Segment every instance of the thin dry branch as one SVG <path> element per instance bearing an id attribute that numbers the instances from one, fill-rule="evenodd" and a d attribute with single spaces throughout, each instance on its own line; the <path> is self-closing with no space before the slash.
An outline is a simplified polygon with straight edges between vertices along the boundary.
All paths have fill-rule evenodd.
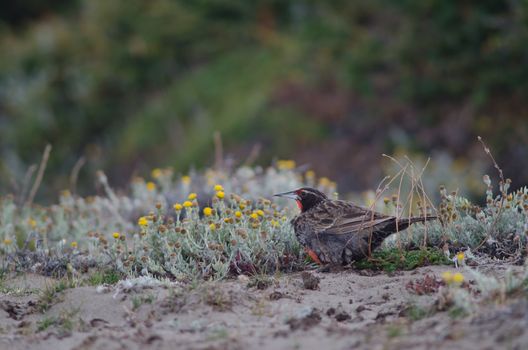
<path id="1" fill-rule="evenodd" d="M 47 144 L 44 150 L 42 158 L 39 167 L 35 181 L 31 190 L 30 194 L 26 203 L 27 205 L 31 205 L 39 188 L 42 181 L 43 177 L 47 164 L 52 147 L 50 144 Z"/>
<path id="2" fill-rule="evenodd" d="M 499 189 L 501 193 L 501 199 L 499 208 L 497 212 L 494 216 L 492 224 L 489 227 L 487 231 L 486 236 L 483 240 L 475 249 L 475 251 L 481 248 L 484 244 L 491 236 L 492 232 L 493 232 L 502 213 L 504 206 L 504 202 L 507 196 L 507 194 L 505 189 L 506 181 L 505 181 L 502 169 L 499 167 L 492 154 L 489 147 L 488 147 L 480 136 L 478 136 L 477 139 L 483 145 L 484 151 L 490 158 L 495 168 L 498 172 L 501 183 L 501 185 Z"/>
<path id="3" fill-rule="evenodd" d="M 72 169 L 70 176 L 70 190 L 72 194 L 76 194 L 76 187 L 78 179 L 79 172 L 86 162 L 85 156 L 81 156 L 77 161 Z"/>

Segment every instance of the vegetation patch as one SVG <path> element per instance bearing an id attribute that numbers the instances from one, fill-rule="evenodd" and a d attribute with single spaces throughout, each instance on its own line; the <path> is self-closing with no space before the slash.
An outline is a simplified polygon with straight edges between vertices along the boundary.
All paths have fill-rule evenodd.
<path id="1" fill-rule="evenodd" d="M 421 266 L 434 265 L 450 265 L 452 263 L 441 250 L 434 248 L 430 248 L 411 250 L 408 251 L 393 248 L 389 249 L 385 249 L 373 252 L 371 257 L 362 260 L 355 263 L 354 267 L 361 269 L 382 270 L 388 272 L 392 272 L 398 270 L 411 270 Z"/>

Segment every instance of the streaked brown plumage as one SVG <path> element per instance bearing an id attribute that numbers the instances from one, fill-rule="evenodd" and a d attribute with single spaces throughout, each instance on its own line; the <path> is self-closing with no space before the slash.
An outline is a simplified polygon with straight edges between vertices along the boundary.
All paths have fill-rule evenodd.
<path id="1" fill-rule="evenodd" d="M 302 245 L 306 248 L 309 255 L 320 264 L 348 264 L 368 256 L 369 252 L 378 247 L 384 239 L 393 233 L 404 230 L 414 223 L 437 219 L 435 216 L 402 218 L 398 219 L 394 216 L 390 216 L 367 209 L 346 201 L 329 199 L 324 193 L 312 188 L 302 188 L 297 190 L 275 195 L 295 199 L 302 212 L 291 221 L 297 238 Z"/>

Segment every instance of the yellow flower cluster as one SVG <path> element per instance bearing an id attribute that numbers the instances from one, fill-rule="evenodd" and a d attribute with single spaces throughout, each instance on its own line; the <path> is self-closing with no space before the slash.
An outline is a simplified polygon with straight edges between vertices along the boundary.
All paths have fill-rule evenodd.
<path id="1" fill-rule="evenodd" d="M 34 229 L 37 225 L 37 223 L 34 219 L 30 217 L 28 220 L 28 223 L 30 227 Z"/>
<path id="2" fill-rule="evenodd" d="M 152 170 L 151 174 L 152 178 L 157 179 L 162 176 L 163 172 L 160 168 L 156 168 Z"/>
<path id="3" fill-rule="evenodd" d="M 156 190 L 156 184 L 153 182 L 147 182 L 146 185 L 147 190 L 151 192 Z"/>
<path id="4" fill-rule="evenodd" d="M 465 257 L 464 252 L 459 252 L 458 254 L 457 252 L 456 258 L 459 264 L 461 264 L 464 260 Z"/>
<path id="5" fill-rule="evenodd" d="M 148 226 L 148 221 L 147 217 L 143 216 L 138 219 L 138 225 L 142 227 L 144 227 Z"/>
<path id="6" fill-rule="evenodd" d="M 191 181 L 191 177 L 186 175 L 184 177 L 183 175 L 181 179 L 182 183 L 183 184 L 187 186 L 190 185 Z"/>
<path id="7" fill-rule="evenodd" d="M 321 177 L 318 182 L 318 185 L 322 187 L 325 187 L 334 188 L 338 185 L 335 182 L 330 180 L 329 178 L 325 177 Z"/>
<path id="8" fill-rule="evenodd" d="M 461 284 L 464 282 L 464 278 L 463 274 L 458 272 L 453 274 L 452 272 L 448 271 L 442 273 L 442 278 L 445 283 L 449 285 L 454 284 Z"/>
<path id="9" fill-rule="evenodd" d="M 291 170 L 295 168 L 296 166 L 296 162 L 292 160 L 278 160 L 277 163 L 277 168 L 281 170 Z"/>

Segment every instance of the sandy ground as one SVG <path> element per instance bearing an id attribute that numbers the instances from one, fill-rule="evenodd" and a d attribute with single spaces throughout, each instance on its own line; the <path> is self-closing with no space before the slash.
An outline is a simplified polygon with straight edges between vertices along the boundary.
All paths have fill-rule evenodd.
<path id="1" fill-rule="evenodd" d="M 63 290 L 53 298 L 53 305 L 45 312 L 38 311 L 39 294 L 54 281 L 43 277 L 28 274 L 11 278 L 3 283 L 4 293 L 0 295 L 0 349 L 128 349 L 425 349 L 528 349 L 528 300 L 516 299 L 502 305 L 487 305 L 474 315 L 454 319 L 446 312 L 437 312 L 414 322 L 409 316 L 408 305 L 432 306 L 436 299 L 435 294 L 418 296 L 409 292 L 405 285 L 426 275 L 439 277 L 442 272 L 452 268 L 432 266 L 408 272 L 371 274 L 353 270 L 326 273 L 311 272 L 312 281 L 298 273 L 274 277 L 270 286 L 248 287 L 248 281 L 243 279 L 186 286 L 177 285 L 148 288 L 133 287 L 127 290 L 118 290 L 117 285 L 109 288 L 80 287 Z M 499 275 L 504 269 L 494 266 L 493 271 Z"/>

